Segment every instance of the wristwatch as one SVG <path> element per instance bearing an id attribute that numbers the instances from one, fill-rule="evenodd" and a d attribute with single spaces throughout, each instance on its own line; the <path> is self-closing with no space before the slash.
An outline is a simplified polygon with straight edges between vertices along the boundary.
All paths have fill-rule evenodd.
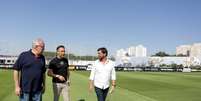
<path id="1" fill-rule="evenodd" d="M 58 76 L 60 75 L 55 75 L 56 78 L 60 77 Z"/>

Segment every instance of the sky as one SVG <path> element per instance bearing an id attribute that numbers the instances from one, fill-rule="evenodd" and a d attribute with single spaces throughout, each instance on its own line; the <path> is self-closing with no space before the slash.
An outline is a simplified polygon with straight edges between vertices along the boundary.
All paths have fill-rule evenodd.
<path id="1" fill-rule="evenodd" d="M 175 54 L 176 48 L 177 46 L 185 44 L 191 44 L 201 42 L 201 0 L 0 0 L 0 54 L 13 54 L 17 55 L 21 52 L 30 49 L 32 41 L 37 38 L 43 38 L 46 44 L 45 51 L 55 51 L 56 46 L 61 44 L 65 45 L 70 52 L 79 55 L 96 55 L 97 48 L 102 47 L 106 47 L 109 51 L 109 55 L 115 55 L 116 50 L 123 48 L 125 49 L 131 46 L 135 46 L 141 44 L 146 47 L 149 55 L 154 54 L 159 51 L 164 51 L 170 54 Z"/>

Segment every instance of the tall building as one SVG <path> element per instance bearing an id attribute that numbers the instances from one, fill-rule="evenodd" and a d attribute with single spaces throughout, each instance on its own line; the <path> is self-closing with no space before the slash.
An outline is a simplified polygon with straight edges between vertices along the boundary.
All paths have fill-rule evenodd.
<path id="1" fill-rule="evenodd" d="M 201 56 L 201 43 L 196 43 L 191 46 L 190 55 L 192 57 L 196 57 L 200 58 Z"/>
<path id="2" fill-rule="evenodd" d="M 123 49 L 117 50 L 117 52 L 116 56 L 119 57 L 125 56 L 134 57 L 146 57 L 147 55 L 147 50 L 143 45 L 139 45 L 135 47 L 133 46 L 130 47 L 126 50 Z"/>
<path id="3" fill-rule="evenodd" d="M 191 45 L 182 45 L 177 47 L 176 48 L 176 55 L 178 56 L 179 55 L 190 56 Z"/>
<path id="4" fill-rule="evenodd" d="M 135 56 L 136 54 L 136 47 L 131 46 L 131 47 L 128 48 L 128 55 L 131 56 Z"/>
<path id="5" fill-rule="evenodd" d="M 195 43 L 191 45 L 183 45 L 176 47 L 176 55 L 184 55 L 192 57 L 201 57 L 201 43 Z"/>
<path id="6" fill-rule="evenodd" d="M 142 45 L 138 45 L 137 47 L 136 45 L 136 50 L 135 57 L 146 57 L 147 55 L 147 49 Z"/>

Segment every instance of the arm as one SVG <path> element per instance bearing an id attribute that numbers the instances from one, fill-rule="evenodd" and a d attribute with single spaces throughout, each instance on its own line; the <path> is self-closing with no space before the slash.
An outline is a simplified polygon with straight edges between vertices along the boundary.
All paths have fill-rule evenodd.
<path id="1" fill-rule="evenodd" d="M 53 70 L 52 69 L 48 69 L 47 75 L 51 77 L 57 78 L 57 75 L 53 73 Z"/>
<path id="2" fill-rule="evenodd" d="M 66 76 L 67 79 L 67 83 L 69 87 L 70 85 L 70 73 L 68 61 L 67 59 L 67 65 L 68 63 L 67 68 L 67 76 L 66 74 L 67 78 Z"/>
<path id="3" fill-rule="evenodd" d="M 112 86 L 116 86 L 116 72 L 114 67 L 113 66 L 111 77 L 112 82 Z"/>
<path id="4" fill-rule="evenodd" d="M 111 77 L 111 84 L 112 82 L 111 86 L 112 85 L 111 89 L 109 93 L 112 93 L 114 90 L 116 86 L 116 75 L 115 68 L 113 66 Z"/>
<path id="5" fill-rule="evenodd" d="M 23 66 L 22 62 L 20 61 L 23 61 L 23 54 L 22 52 L 19 56 L 19 57 L 13 66 L 14 71 L 13 69 L 13 75 L 15 86 L 15 94 L 18 96 L 20 96 L 21 92 L 22 94 L 20 84 L 21 74 L 21 70 Z"/>
<path id="6" fill-rule="evenodd" d="M 70 73 L 69 66 L 69 62 L 67 58 L 67 82 L 69 86 L 70 84 Z"/>
<path id="7" fill-rule="evenodd" d="M 46 92 L 45 91 L 46 85 L 46 76 L 44 72 L 43 74 L 43 88 L 42 93 Z"/>
<path id="8" fill-rule="evenodd" d="M 57 75 L 53 73 L 53 69 L 55 66 L 55 64 L 52 59 L 49 64 L 47 75 L 51 77 L 57 78 L 58 76 Z"/>
<path id="9" fill-rule="evenodd" d="M 67 78 L 67 82 L 70 86 L 70 71 L 68 69 Z"/>
<path id="10" fill-rule="evenodd" d="M 20 78 L 20 72 L 18 70 L 14 70 L 13 74 L 15 85 L 15 93 L 18 97 L 20 95 L 21 91 L 20 85 L 20 81 L 19 76 Z"/>
<path id="11" fill-rule="evenodd" d="M 89 92 L 93 92 L 92 91 L 94 87 L 93 80 L 89 80 Z"/>
<path id="12" fill-rule="evenodd" d="M 70 87 L 70 72 L 68 67 L 67 74 L 67 82 Z"/>
<path id="13" fill-rule="evenodd" d="M 95 67 L 93 67 L 90 74 L 89 81 L 89 90 L 91 93 L 94 87 L 94 83 L 95 71 Z"/>
<path id="14" fill-rule="evenodd" d="M 57 78 L 62 81 L 65 81 L 65 78 L 63 76 L 54 74 L 52 69 L 48 69 L 47 75 L 51 77 Z"/>

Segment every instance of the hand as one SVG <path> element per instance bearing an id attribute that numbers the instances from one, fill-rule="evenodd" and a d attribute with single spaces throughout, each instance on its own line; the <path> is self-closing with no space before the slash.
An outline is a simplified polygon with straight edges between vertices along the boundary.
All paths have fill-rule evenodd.
<path id="1" fill-rule="evenodd" d="M 111 94 L 114 92 L 115 88 L 115 86 L 112 86 L 109 92 Z"/>
<path id="2" fill-rule="evenodd" d="M 16 87 L 15 90 L 15 94 L 18 96 L 20 96 L 21 92 L 21 88 L 20 87 Z"/>
<path id="3" fill-rule="evenodd" d="M 57 78 L 61 81 L 65 81 L 65 78 L 63 76 L 59 75 L 58 76 Z"/>

